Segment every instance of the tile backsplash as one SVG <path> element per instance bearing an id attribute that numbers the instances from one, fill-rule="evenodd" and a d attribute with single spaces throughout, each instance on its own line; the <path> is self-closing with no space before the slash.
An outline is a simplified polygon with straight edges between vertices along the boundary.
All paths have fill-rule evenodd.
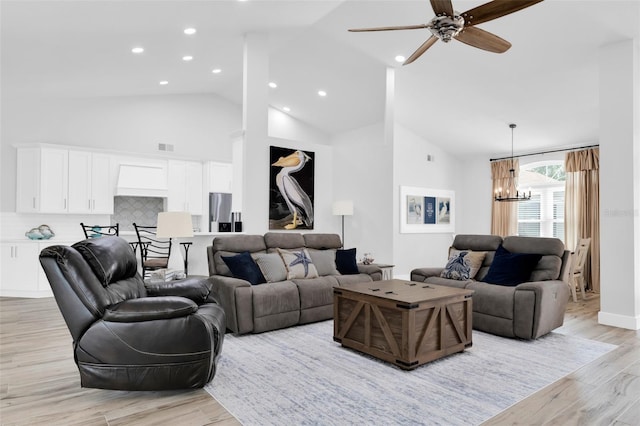
<path id="1" fill-rule="evenodd" d="M 164 199 L 155 197 L 118 196 L 114 198 L 114 213 L 111 217 L 111 224 L 119 223 L 119 227 L 120 231 L 134 231 L 133 223 L 146 226 L 155 226 L 157 223 L 157 217 L 158 213 L 164 211 Z"/>

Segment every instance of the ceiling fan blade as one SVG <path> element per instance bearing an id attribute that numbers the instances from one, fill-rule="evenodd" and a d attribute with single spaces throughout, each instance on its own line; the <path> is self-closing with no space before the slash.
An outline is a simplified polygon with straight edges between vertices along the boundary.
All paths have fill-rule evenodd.
<path id="1" fill-rule="evenodd" d="M 471 46 L 495 53 L 502 53 L 506 51 L 511 47 L 511 43 L 491 33 L 476 27 L 465 27 L 461 32 L 453 37 L 457 40 Z"/>
<path id="2" fill-rule="evenodd" d="M 451 0 L 430 0 L 433 10 L 436 15 L 442 15 L 453 16 L 454 12 L 453 7 Z"/>
<path id="3" fill-rule="evenodd" d="M 465 19 L 465 27 L 473 26 L 510 14 L 538 3 L 544 0 L 495 0 L 490 2 L 464 12 L 461 16 Z"/>
<path id="4" fill-rule="evenodd" d="M 418 29 L 422 29 L 427 28 L 427 24 L 422 24 L 418 25 L 398 26 L 384 27 L 366 28 L 352 29 L 348 29 L 349 32 L 359 32 L 380 31 L 401 30 Z"/>
<path id="5" fill-rule="evenodd" d="M 403 64 L 403 65 L 407 65 L 413 62 L 417 59 L 437 41 L 438 39 L 437 37 L 432 35 L 432 36 L 423 43 Z"/>

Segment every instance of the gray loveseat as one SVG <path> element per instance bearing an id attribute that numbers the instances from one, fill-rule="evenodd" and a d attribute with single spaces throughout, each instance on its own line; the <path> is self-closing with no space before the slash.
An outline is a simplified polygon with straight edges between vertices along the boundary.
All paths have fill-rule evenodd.
<path id="1" fill-rule="evenodd" d="M 266 253 L 277 253 L 278 249 L 293 250 L 306 248 L 312 259 L 335 257 L 335 251 L 343 246 L 338 234 L 327 234 L 270 232 L 263 235 L 241 235 L 215 236 L 212 246 L 207 247 L 209 271 L 213 284 L 213 292 L 226 314 L 228 329 L 237 334 L 261 332 L 329 319 L 333 317 L 333 286 L 345 286 L 351 283 L 382 280 L 382 271 L 378 267 L 371 265 L 358 265 L 358 274 L 340 275 L 336 270 L 330 271 L 328 267 L 321 268 L 318 263 L 318 278 L 295 278 L 255 285 L 245 280 L 234 277 L 223 258 L 249 252 L 252 257 Z"/>
<path id="2" fill-rule="evenodd" d="M 418 268 L 411 271 L 411 280 L 474 290 L 473 299 L 473 328 L 479 330 L 502 336 L 526 339 L 535 339 L 562 325 L 570 291 L 566 282 L 569 254 L 561 240 L 553 238 L 544 238 L 509 236 L 504 238 L 493 235 L 457 235 L 450 249 L 486 252 L 483 262 L 474 279 L 449 279 L 440 276 L 444 268 Z M 497 285 L 481 281 L 486 277 L 500 243 L 510 253 L 533 253 L 542 255 L 533 270 L 528 281 L 514 286 Z"/>

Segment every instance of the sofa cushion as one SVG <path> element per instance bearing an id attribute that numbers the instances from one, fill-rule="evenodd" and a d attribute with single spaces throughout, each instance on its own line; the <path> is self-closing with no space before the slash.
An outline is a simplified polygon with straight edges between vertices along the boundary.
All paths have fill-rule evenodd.
<path id="1" fill-rule="evenodd" d="M 440 275 L 440 277 L 458 280 L 467 280 L 475 277 L 481 266 L 487 252 L 462 251 L 454 249 L 450 249 L 450 256 L 445 268 Z"/>
<path id="2" fill-rule="evenodd" d="M 333 304 L 333 287 L 337 286 L 338 283 L 335 276 L 327 276 L 308 279 L 294 279 L 293 281 L 298 287 L 300 302 L 300 308 L 304 309 Z"/>
<path id="3" fill-rule="evenodd" d="M 274 251 L 273 249 L 279 248 L 284 249 L 296 249 L 301 248 L 305 246 L 305 241 L 302 234 L 298 233 L 280 232 L 269 232 L 264 235 L 264 241 L 266 246 L 269 251 Z"/>
<path id="4" fill-rule="evenodd" d="M 306 248 L 323 249 L 337 249 L 342 248 L 342 243 L 338 234 L 324 234 L 307 233 L 303 235 L 304 240 Z"/>
<path id="5" fill-rule="evenodd" d="M 322 250 L 312 249 L 308 249 L 308 252 L 315 266 L 319 276 L 324 276 L 339 275 L 336 264 L 336 250 L 332 249 Z"/>
<path id="6" fill-rule="evenodd" d="M 483 279 L 484 282 L 507 286 L 514 286 L 529 280 L 531 273 L 542 256 L 540 254 L 526 253 L 511 253 L 501 245 L 497 249 L 492 263 L 487 274 Z"/>
<path id="7" fill-rule="evenodd" d="M 300 310 L 300 302 L 298 288 L 292 281 L 283 281 L 265 285 L 252 287 L 252 294 L 253 314 L 254 318 L 258 318 L 268 316 Z"/>
<path id="8" fill-rule="evenodd" d="M 283 260 L 279 253 L 254 253 L 252 256 L 267 282 L 275 282 L 287 280 L 287 270 Z"/>
<path id="9" fill-rule="evenodd" d="M 286 250 L 278 248 L 277 250 L 284 262 L 287 272 L 287 279 L 302 278 L 318 278 L 318 273 L 308 252 L 306 249 L 292 250 Z"/>
<path id="10" fill-rule="evenodd" d="M 510 319 L 514 318 L 514 302 L 516 287 L 495 285 L 487 283 L 474 281 L 467 284 L 466 288 L 470 290 L 474 290 L 473 299 L 473 311 L 495 317 Z"/>
<path id="11" fill-rule="evenodd" d="M 234 256 L 222 256 L 223 260 L 226 264 L 235 278 L 243 279 L 254 285 L 260 284 L 266 282 L 265 278 L 256 263 L 248 252 L 244 252 Z"/>
<path id="12" fill-rule="evenodd" d="M 356 260 L 356 248 L 350 248 L 352 249 L 338 250 L 336 252 L 336 263 L 337 269 L 341 274 L 346 275 L 357 274 L 359 273 Z"/>

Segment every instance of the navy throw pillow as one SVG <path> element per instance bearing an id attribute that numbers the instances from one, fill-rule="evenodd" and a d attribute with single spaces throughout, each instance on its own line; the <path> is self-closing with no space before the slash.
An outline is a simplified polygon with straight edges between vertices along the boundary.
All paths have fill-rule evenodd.
<path id="1" fill-rule="evenodd" d="M 521 283 L 528 281 L 533 270 L 543 255 L 538 254 L 520 253 L 511 253 L 500 244 L 495 253 L 494 259 L 487 274 L 482 281 L 489 283 L 506 286 L 515 286 Z"/>
<path id="2" fill-rule="evenodd" d="M 353 249 L 339 250 L 336 251 L 336 265 L 337 269 L 340 274 L 345 275 L 357 274 L 359 273 L 356 261 L 356 248 L 351 248 Z"/>
<path id="3" fill-rule="evenodd" d="M 249 252 L 243 252 L 234 256 L 221 256 L 223 260 L 230 270 L 234 278 L 244 279 L 253 285 L 261 284 L 266 282 L 266 280 L 258 266 L 251 256 Z"/>

